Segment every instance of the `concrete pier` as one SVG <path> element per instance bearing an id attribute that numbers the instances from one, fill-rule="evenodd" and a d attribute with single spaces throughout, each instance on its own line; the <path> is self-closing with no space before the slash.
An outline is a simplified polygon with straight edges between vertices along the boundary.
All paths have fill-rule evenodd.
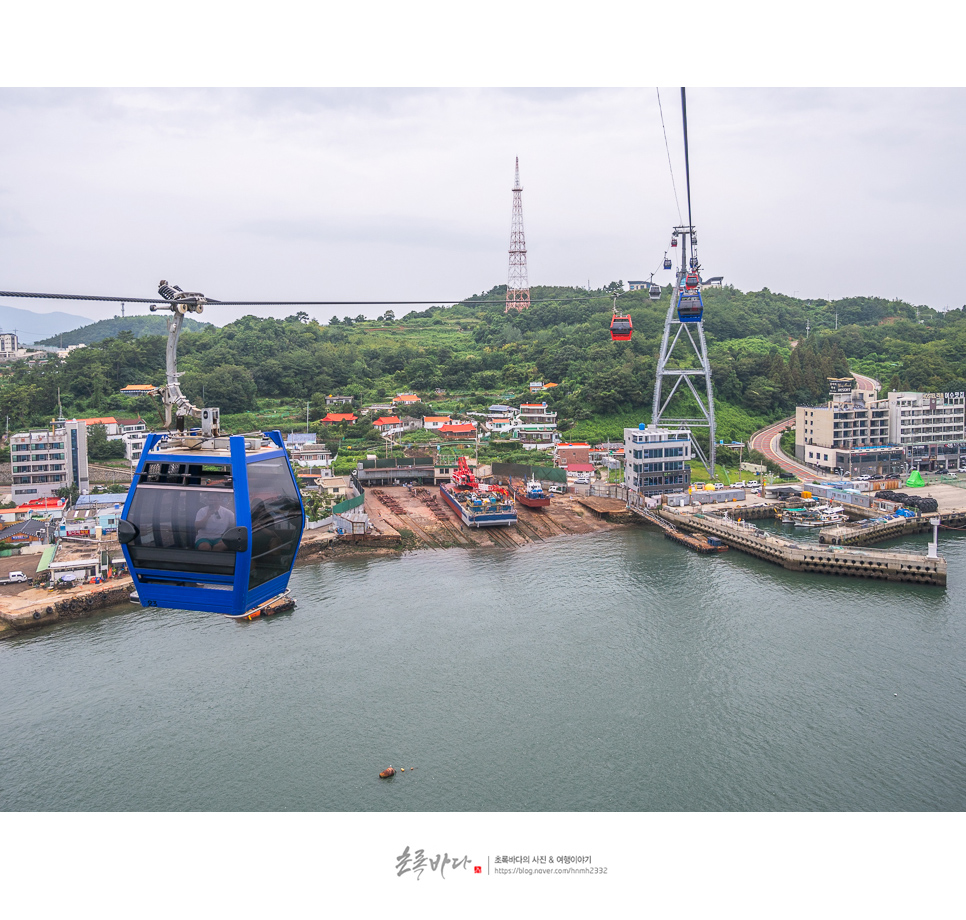
<path id="1" fill-rule="evenodd" d="M 941 520 L 941 526 L 948 526 L 960 530 L 966 528 L 966 512 L 924 513 L 912 518 L 894 518 L 884 521 L 869 520 L 831 526 L 820 530 L 819 539 L 822 544 L 847 546 L 864 545 L 917 533 L 929 531 L 931 527 L 930 520 L 937 515 Z"/>
<path id="2" fill-rule="evenodd" d="M 801 544 L 764 532 L 747 522 L 738 522 L 702 513 L 685 514 L 665 508 L 660 511 L 661 517 L 678 527 L 696 530 L 717 537 L 730 546 L 793 571 L 812 572 L 946 587 L 947 561 L 940 556 L 932 559 L 925 555 L 812 544 Z"/>

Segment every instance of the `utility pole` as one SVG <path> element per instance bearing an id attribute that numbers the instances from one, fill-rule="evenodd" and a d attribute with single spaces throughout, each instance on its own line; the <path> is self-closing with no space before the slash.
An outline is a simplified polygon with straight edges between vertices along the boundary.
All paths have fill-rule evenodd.
<path id="1" fill-rule="evenodd" d="M 309 431 L 309 416 L 310 402 L 307 402 L 306 415 L 306 433 L 310 432 Z"/>

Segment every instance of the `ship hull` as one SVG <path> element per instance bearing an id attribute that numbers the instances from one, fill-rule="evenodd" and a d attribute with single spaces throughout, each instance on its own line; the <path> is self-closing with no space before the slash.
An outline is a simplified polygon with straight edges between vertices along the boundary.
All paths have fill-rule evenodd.
<path id="1" fill-rule="evenodd" d="M 551 501 L 549 496 L 545 496 L 540 498 L 530 497 L 518 490 L 515 493 L 515 498 L 518 503 L 530 508 L 540 508 L 549 506 Z"/>
<path id="2" fill-rule="evenodd" d="M 469 527 L 475 527 L 508 526 L 517 522 L 517 515 L 515 510 L 496 512 L 473 512 L 460 503 L 448 490 L 445 485 L 440 485 L 440 495 L 450 508 L 456 512 L 463 524 Z"/>

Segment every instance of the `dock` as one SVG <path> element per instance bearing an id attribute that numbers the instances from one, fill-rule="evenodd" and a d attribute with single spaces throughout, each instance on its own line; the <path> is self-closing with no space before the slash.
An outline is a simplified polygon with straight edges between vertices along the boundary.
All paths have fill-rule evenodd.
<path id="1" fill-rule="evenodd" d="M 821 544 L 847 546 L 866 545 L 886 540 L 929 531 L 932 526 L 930 522 L 932 518 L 939 517 L 943 526 L 959 530 L 966 529 L 966 512 L 926 513 L 907 518 L 901 517 L 884 520 L 867 520 L 836 525 L 824 528 L 820 532 L 819 537 Z"/>
<path id="2" fill-rule="evenodd" d="M 738 521 L 703 513 L 681 513 L 663 507 L 657 514 L 679 530 L 694 530 L 719 540 L 731 547 L 794 571 L 856 577 L 946 587 L 947 564 L 944 557 L 876 550 L 865 550 L 848 547 L 798 543 L 763 531 L 746 521 Z M 632 509 L 638 515 L 645 516 L 641 509 Z"/>
<path id="3" fill-rule="evenodd" d="M 636 510 L 637 515 L 661 528 L 664 537 L 699 553 L 718 553 L 728 549 L 728 545 L 716 537 L 703 535 L 697 536 L 683 531 L 651 510 L 641 508 Z"/>

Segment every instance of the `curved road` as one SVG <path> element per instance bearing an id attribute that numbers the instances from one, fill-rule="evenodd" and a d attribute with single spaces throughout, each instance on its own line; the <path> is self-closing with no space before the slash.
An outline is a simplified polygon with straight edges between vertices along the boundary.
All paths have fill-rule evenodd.
<path id="1" fill-rule="evenodd" d="M 794 416 L 775 423 L 753 434 L 749 441 L 750 448 L 760 452 L 788 473 L 801 479 L 828 479 L 832 477 L 819 473 L 784 454 L 778 447 L 778 440 L 785 429 L 794 426 L 796 420 Z"/>
<path id="2" fill-rule="evenodd" d="M 795 425 L 796 419 L 794 416 L 775 423 L 753 434 L 749 442 L 750 448 L 759 451 L 783 469 L 800 479 L 809 478 L 815 480 L 833 480 L 841 478 L 812 469 L 785 455 L 778 447 L 778 441 L 783 431 Z M 878 391 L 881 385 L 873 378 L 857 373 L 851 373 L 861 389 Z"/>

